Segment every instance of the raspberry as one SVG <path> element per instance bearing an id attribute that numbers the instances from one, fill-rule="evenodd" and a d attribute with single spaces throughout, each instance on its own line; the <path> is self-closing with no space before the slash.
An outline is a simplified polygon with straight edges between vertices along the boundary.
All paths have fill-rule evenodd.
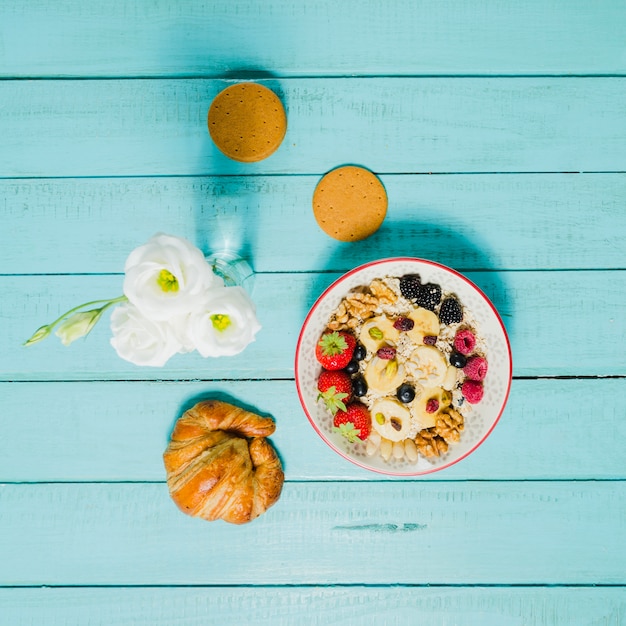
<path id="1" fill-rule="evenodd" d="M 475 381 L 483 381 L 487 373 L 488 367 L 487 361 L 483 357 L 477 356 L 471 356 L 468 360 L 463 370 L 468 379 Z"/>
<path id="2" fill-rule="evenodd" d="M 390 346 L 380 348 L 377 352 L 377 356 L 381 359 L 388 360 L 393 359 L 396 355 L 396 349 Z"/>
<path id="3" fill-rule="evenodd" d="M 462 329 L 457 332 L 454 341 L 454 347 L 459 354 L 468 355 L 472 353 L 476 344 L 476 338 L 472 332 L 468 329 Z"/>
<path id="4" fill-rule="evenodd" d="M 466 400 L 471 404 L 475 404 L 479 403 L 482 399 L 484 394 L 484 388 L 482 383 L 475 381 L 471 380 L 467 380 L 462 384 L 461 391 Z"/>
<path id="5" fill-rule="evenodd" d="M 461 322 L 463 318 L 463 314 L 461 306 L 457 299 L 453 297 L 449 297 L 442 302 L 439 314 L 439 318 L 442 323 L 447 325 L 448 324 L 457 323 Z"/>
<path id="6" fill-rule="evenodd" d="M 438 284 L 428 283 L 421 286 L 415 301 L 417 305 L 434 312 L 441 299 L 441 288 Z"/>
<path id="7" fill-rule="evenodd" d="M 409 331 L 413 329 L 415 323 L 412 319 L 405 317 L 398 317 L 394 322 L 393 326 L 396 330 L 403 331 Z"/>
<path id="8" fill-rule="evenodd" d="M 400 289 L 402 296 L 410 300 L 412 300 L 416 298 L 419 292 L 421 285 L 421 277 L 416 274 L 410 274 L 403 276 L 400 280 Z"/>

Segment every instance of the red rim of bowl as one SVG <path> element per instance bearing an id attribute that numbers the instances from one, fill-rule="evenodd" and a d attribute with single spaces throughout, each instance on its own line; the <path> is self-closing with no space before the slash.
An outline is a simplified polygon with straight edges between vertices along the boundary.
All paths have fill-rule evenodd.
<path id="1" fill-rule="evenodd" d="M 432 261 L 414 257 L 391 257 L 363 264 L 349 271 L 331 283 L 322 293 L 311 307 L 302 325 L 296 346 L 295 365 L 295 375 L 296 387 L 300 403 L 312 427 L 328 446 L 346 460 L 366 470 L 392 476 L 419 476 L 437 472 L 452 466 L 472 454 L 488 437 L 495 427 L 503 413 L 509 397 L 512 381 L 513 362 L 509 338 L 504 324 L 499 313 L 491 301 L 481 289 L 464 275 L 445 265 Z M 299 355 L 304 332 L 313 314 L 329 292 L 352 275 L 372 266 L 399 262 L 417 262 L 435 267 L 454 275 L 466 283 L 479 294 L 489 306 L 502 330 L 507 350 L 509 366 L 507 387 L 498 414 L 490 427 L 474 446 L 461 456 L 447 463 L 426 470 L 411 472 L 397 472 L 368 466 L 347 455 L 332 442 L 320 428 L 309 413 L 300 387 L 299 368 Z"/>

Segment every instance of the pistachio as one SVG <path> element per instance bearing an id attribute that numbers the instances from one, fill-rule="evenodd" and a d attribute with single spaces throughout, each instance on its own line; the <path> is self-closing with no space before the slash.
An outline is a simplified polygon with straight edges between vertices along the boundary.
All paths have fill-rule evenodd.
<path id="1" fill-rule="evenodd" d="M 388 378 L 392 378 L 396 375 L 398 368 L 398 364 L 396 359 L 391 359 L 388 363 L 385 368 L 385 374 Z"/>
<path id="2" fill-rule="evenodd" d="M 376 340 L 380 340 L 383 339 L 384 335 L 382 331 L 377 327 L 371 327 L 368 332 L 370 336 L 371 337 Z"/>
<path id="3" fill-rule="evenodd" d="M 380 413 L 376 413 L 375 418 L 378 424 L 383 425 L 385 422 L 385 418 L 383 414 L 379 412 Z"/>

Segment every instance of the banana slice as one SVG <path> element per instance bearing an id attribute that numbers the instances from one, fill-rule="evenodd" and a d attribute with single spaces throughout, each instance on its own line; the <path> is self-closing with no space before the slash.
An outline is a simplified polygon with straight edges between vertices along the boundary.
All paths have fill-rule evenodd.
<path id="1" fill-rule="evenodd" d="M 451 365 L 447 369 L 446 375 L 442 383 L 442 387 L 447 390 L 452 390 L 456 384 L 459 371 L 463 371 Z"/>
<path id="2" fill-rule="evenodd" d="M 393 327 L 393 323 L 387 316 L 381 315 L 367 321 L 363 326 L 359 335 L 359 341 L 368 350 L 374 353 L 381 347 L 387 345 L 396 345 L 399 337 L 399 331 Z"/>
<path id="3" fill-rule="evenodd" d="M 414 322 L 414 327 L 407 333 L 412 341 L 418 345 L 422 345 L 424 336 L 438 336 L 440 329 L 439 319 L 436 314 L 429 310 L 422 308 L 418 308 L 410 313 L 407 317 Z"/>
<path id="4" fill-rule="evenodd" d="M 395 399 L 389 398 L 383 398 L 378 400 L 373 404 L 371 409 L 372 421 L 372 426 L 383 438 L 393 442 L 399 442 L 406 438 L 411 427 L 411 414 L 408 408 Z"/>
<path id="5" fill-rule="evenodd" d="M 433 388 L 424 388 L 422 393 L 412 402 L 410 406 L 411 414 L 418 424 L 420 429 L 431 428 L 436 425 L 436 416 L 443 410 L 450 406 L 451 402 L 451 393 L 441 387 L 435 387 Z M 426 408 L 430 400 L 437 400 L 438 406 L 436 410 L 429 413 Z"/>
<path id="6" fill-rule="evenodd" d="M 411 372 L 416 380 L 425 387 L 434 387 L 439 386 L 444 382 L 448 369 L 448 365 L 442 353 L 435 346 L 421 345 L 416 348 L 411 355 L 410 360 L 412 364 Z"/>
<path id="7" fill-rule="evenodd" d="M 369 389 L 379 394 L 386 394 L 395 391 L 402 383 L 405 377 L 405 367 L 395 359 L 382 359 L 375 355 L 367 366 L 364 372 L 364 377 L 367 383 Z"/>

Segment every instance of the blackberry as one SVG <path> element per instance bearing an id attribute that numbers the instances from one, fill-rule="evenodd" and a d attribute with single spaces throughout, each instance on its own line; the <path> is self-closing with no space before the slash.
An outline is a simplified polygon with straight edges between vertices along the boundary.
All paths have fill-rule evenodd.
<path id="1" fill-rule="evenodd" d="M 419 292 L 421 285 L 421 277 L 417 274 L 409 274 L 404 276 L 400 280 L 400 289 L 402 296 L 407 299 L 412 300 L 416 298 Z"/>
<path id="2" fill-rule="evenodd" d="M 429 310 L 434 311 L 441 301 L 441 288 L 438 284 L 428 283 L 421 286 L 415 301 L 417 305 Z"/>
<path id="3" fill-rule="evenodd" d="M 461 306 L 457 299 L 453 297 L 448 297 L 442 302 L 439 314 L 440 321 L 444 324 L 452 324 L 461 322 L 463 318 L 463 314 Z"/>

